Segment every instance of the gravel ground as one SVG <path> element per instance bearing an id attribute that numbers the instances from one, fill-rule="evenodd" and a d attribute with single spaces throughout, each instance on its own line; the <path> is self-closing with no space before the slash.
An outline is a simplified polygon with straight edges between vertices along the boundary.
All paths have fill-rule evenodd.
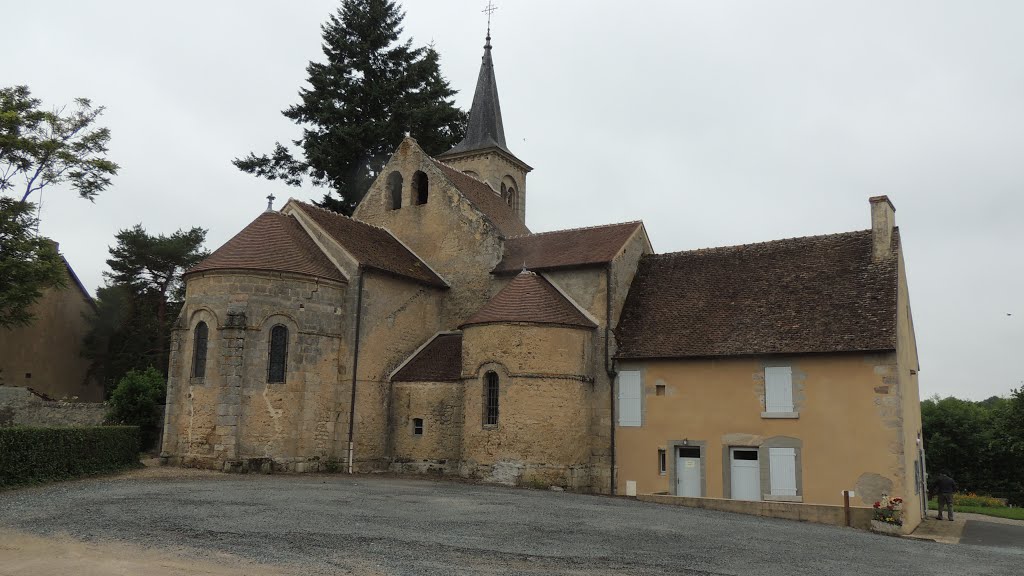
<path id="1" fill-rule="evenodd" d="M 1022 574 L 1024 549 L 945 545 L 876 535 L 855 530 L 644 503 L 624 499 L 413 479 L 316 475 L 290 476 L 186 475 L 154 474 L 78 481 L 0 492 L 0 529 L 50 537 L 65 534 L 79 541 L 182 550 L 197 557 L 229 554 L 251 561 L 321 574 L 755 574 L 778 575 L 883 574 L 917 575 Z"/>

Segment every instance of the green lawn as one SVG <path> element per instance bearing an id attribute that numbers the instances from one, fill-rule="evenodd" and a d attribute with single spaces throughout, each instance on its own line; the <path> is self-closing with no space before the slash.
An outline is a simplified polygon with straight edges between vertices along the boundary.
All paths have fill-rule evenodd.
<path id="1" fill-rule="evenodd" d="M 1024 508 L 977 506 L 954 505 L 954 512 L 960 512 L 980 514 L 1004 518 L 1020 520 L 1024 520 Z M 929 501 L 929 510 L 938 510 L 937 500 L 933 499 Z"/>

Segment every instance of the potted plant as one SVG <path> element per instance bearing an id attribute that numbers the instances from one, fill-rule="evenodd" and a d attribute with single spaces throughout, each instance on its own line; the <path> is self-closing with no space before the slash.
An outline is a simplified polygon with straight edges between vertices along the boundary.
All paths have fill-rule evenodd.
<path id="1" fill-rule="evenodd" d="M 893 498 L 883 494 L 882 499 L 873 503 L 873 517 L 871 523 L 872 531 L 888 534 L 901 534 L 903 521 L 902 516 L 903 499 L 897 497 Z"/>

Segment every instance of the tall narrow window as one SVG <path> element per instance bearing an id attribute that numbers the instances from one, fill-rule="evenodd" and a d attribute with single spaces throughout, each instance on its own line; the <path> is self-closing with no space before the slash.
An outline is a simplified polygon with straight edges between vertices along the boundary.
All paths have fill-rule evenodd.
<path id="1" fill-rule="evenodd" d="M 400 209 L 402 205 L 402 195 L 403 179 L 400 173 L 396 171 L 389 174 L 387 182 L 387 186 L 389 194 L 390 206 L 392 210 Z"/>
<path id="2" fill-rule="evenodd" d="M 765 408 L 766 413 L 794 413 L 792 368 L 788 366 L 765 368 L 765 389 L 766 393 Z"/>
<path id="3" fill-rule="evenodd" d="M 423 418 L 413 418 L 413 434 L 417 436 L 423 435 L 424 427 Z"/>
<path id="4" fill-rule="evenodd" d="M 618 376 L 618 422 L 621 427 L 642 426 L 642 383 L 640 371 L 622 370 Z"/>
<path id="5" fill-rule="evenodd" d="M 486 373 L 485 382 L 485 407 L 484 422 L 485 426 L 495 426 L 498 424 L 499 410 L 499 377 L 494 371 Z"/>
<path id="6" fill-rule="evenodd" d="M 270 340 L 268 366 L 268 382 L 273 383 L 281 383 L 285 382 L 287 354 L 288 329 L 282 325 L 276 325 L 271 329 Z"/>
<path id="7" fill-rule="evenodd" d="M 658 458 L 659 474 L 664 476 L 667 472 L 667 455 L 665 449 L 658 449 Z"/>
<path id="8" fill-rule="evenodd" d="M 194 329 L 193 352 L 192 377 L 197 378 L 203 378 L 205 375 L 208 341 L 208 325 L 204 322 L 199 322 Z"/>
<path id="9" fill-rule="evenodd" d="M 421 171 L 417 171 L 413 177 L 413 186 L 415 203 L 418 205 L 426 204 L 428 200 L 428 186 L 429 184 L 427 175 Z"/>

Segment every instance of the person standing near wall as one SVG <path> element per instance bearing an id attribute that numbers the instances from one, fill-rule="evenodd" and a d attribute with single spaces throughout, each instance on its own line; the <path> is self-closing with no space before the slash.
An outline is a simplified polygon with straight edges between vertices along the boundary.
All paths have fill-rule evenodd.
<path id="1" fill-rule="evenodd" d="M 949 472 L 944 470 L 940 473 L 936 479 L 933 492 L 937 494 L 938 502 L 938 519 L 943 520 L 943 508 L 946 507 L 948 520 L 953 521 L 954 517 L 953 508 L 953 494 L 957 489 L 957 485 L 954 479 L 950 476 Z"/>

